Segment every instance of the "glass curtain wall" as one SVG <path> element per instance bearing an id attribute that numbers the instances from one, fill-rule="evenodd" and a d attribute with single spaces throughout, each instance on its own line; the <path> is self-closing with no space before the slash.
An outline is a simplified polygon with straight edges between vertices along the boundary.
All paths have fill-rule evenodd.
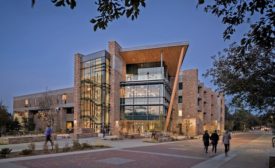
<path id="1" fill-rule="evenodd" d="M 157 62 L 155 63 L 133 64 L 126 65 L 126 80 L 121 86 L 121 119 L 129 122 L 133 121 L 132 126 L 134 127 L 135 123 L 140 123 L 141 121 L 149 123 L 157 123 L 161 128 L 165 118 L 169 103 L 170 99 L 171 90 L 168 81 L 168 77 L 165 66 L 161 67 L 161 63 Z M 140 125 L 137 128 L 139 133 Z M 150 127 L 154 130 L 154 126 Z M 148 126 L 147 129 L 150 129 Z M 133 131 L 135 130 L 131 128 Z"/>
<path id="2" fill-rule="evenodd" d="M 106 57 L 101 57 L 95 59 L 87 60 L 82 62 L 81 75 L 81 95 L 80 93 L 81 101 L 80 116 L 83 129 L 84 128 L 91 128 L 95 132 L 101 132 L 104 127 L 109 128 L 109 121 L 110 101 L 109 103 L 110 89 L 109 77 L 110 71 L 110 60 Z"/>

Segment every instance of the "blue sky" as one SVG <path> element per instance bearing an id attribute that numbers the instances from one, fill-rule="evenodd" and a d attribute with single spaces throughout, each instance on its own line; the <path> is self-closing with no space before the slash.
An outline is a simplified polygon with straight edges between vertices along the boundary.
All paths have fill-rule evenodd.
<path id="1" fill-rule="evenodd" d="M 228 46 L 231 41 L 224 42 L 222 38 L 222 34 L 225 27 L 217 17 L 204 13 L 203 8 L 196 8 L 196 1 L 167 0 L 151 0 L 147 2 L 146 7 L 142 10 L 138 20 L 133 21 L 123 18 L 110 24 L 106 30 L 100 30 L 94 33 L 92 25 L 88 22 L 91 18 L 97 15 L 96 8 L 93 0 L 78 1 L 77 7 L 73 10 L 64 7 L 58 8 L 53 5 L 49 0 L 37 0 L 35 7 L 31 9 L 31 0 L 9 0 L 1 3 L 0 10 L 0 18 L 1 22 L 0 31 L 0 99 L 9 107 L 9 111 L 12 112 L 12 100 L 14 96 L 27 94 L 44 91 L 48 88 L 50 90 L 58 89 L 73 86 L 73 67 L 74 55 L 76 52 L 87 54 L 107 48 L 108 41 L 115 40 L 119 42 L 124 48 L 152 44 L 157 44 L 184 41 L 189 42 L 189 48 L 183 64 L 182 69 L 199 68 L 200 80 L 212 88 L 213 86 L 208 80 L 200 76 L 211 66 L 212 60 L 209 58 L 214 55 L 219 51 Z M 240 35 L 236 34 L 233 39 L 238 39 Z"/>

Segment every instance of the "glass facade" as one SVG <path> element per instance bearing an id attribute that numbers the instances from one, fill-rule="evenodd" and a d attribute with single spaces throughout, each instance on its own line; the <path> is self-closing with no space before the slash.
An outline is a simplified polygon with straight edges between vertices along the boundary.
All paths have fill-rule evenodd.
<path id="1" fill-rule="evenodd" d="M 154 121 L 158 121 L 157 124 L 161 126 L 163 124 L 169 104 L 171 91 L 167 78 L 166 67 L 161 65 L 160 61 L 155 63 L 131 64 L 126 65 L 126 81 L 121 84 L 121 118 L 123 120 L 130 120 L 134 121 L 141 120 L 150 122 Z"/>
<path id="2" fill-rule="evenodd" d="M 167 77 L 167 73 L 164 72 L 166 72 L 165 67 L 161 66 L 161 63 L 159 62 L 155 62 L 153 63 L 132 64 L 127 64 L 126 67 L 126 81 L 130 81 L 149 80 L 159 80 L 164 79 Z"/>
<path id="3" fill-rule="evenodd" d="M 107 52 L 103 52 L 94 56 L 89 56 L 88 59 L 85 55 L 82 59 L 81 68 L 81 77 L 80 110 L 80 116 L 82 128 L 91 128 L 95 132 L 101 132 L 104 127 L 109 127 L 110 123 L 109 119 L 110 103 L 110 81 L 109 77 L 110 73 L 110 65 L 109 56 Z"/>

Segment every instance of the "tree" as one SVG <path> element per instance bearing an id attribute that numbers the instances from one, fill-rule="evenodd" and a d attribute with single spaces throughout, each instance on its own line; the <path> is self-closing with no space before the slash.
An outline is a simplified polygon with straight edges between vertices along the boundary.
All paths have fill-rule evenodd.
<path id="1" fill-rule="evenodd" d="M 24 118 L 22 118 L 23 122 L 23 126 L 26 132 L 30 131 L 34 131 L 35 127 L 35 124 L 33 118 L 22 117 Z"/>
<path id="2" fill-rule="evenodd" d="M 49 95 L 47 90 L 41 98 L 40 98 L 38 107 L 39 106 L 38 119 L 40 119 L 41 123 L 42 126 L 45 127 L 49 124 L 50 126 L 54 126 L 55 122 L 56 114 L 57 116 L 56 111 L 57 110 L 56 108 L 57 104 L 56 101 L 53 96 Z"/>
<path id="3" fill-rule="evenodd" d="M 261 125 L 260 119 L 261 118 L 251 113 L 243 107 L 241 106 L 235 106 L 234 108 L 230 109 L 229 110 L 228 106 L 225 106 L 225 128 L 226 130 L 245 131 L 252 128 L 253 127 Z M 232 111 L 233 110 L 235 111 Z"/>
<path id="4" fill-rule="evenodd" d="M 101 29 L 106 29 L 108 25 L 108 23 L 118 19 L 123 16 L 125 16 L 130 19 L 133 20 L 137 19 L 138 16 L 140 12 L 140 7 L 145 7 L 145 0 L 97 0 L 94 5 L 97 5 L 97 10 L 100 14 L 96 17 L 91 19 L 90 22 L 95 25 L 94 26 L 94 30 L 95 32 L 98 28 Z M 64 6 L 69 6 L 73 10 L 76 6 L 76 0 L 52 0 L 52 2 L 55 6 L 59 7 Z M 32 0 L 32 5 L 33 7 L 36 1 L 37 0 Z"/>
<path id="5" fill-rule="evenodd" d="M 2 103 L 4 102 L 0 101 L 0 136 L 1 138 L 1 134 L 5 132 L 6 130 L 7 124 L 9 120 L 9 114 L 7 110 L 7 107 Z"/>
<path id="6" fill-rule="evenodd" d="M 13 130 L 18 132 L 20 130 L 21 126 L 18 120 L 18 118 L 15 118 L 14 121 L 13 120 L 11 127 L 12 125 L 11 130 Z"/>
<path id="7" fill-rule="evenodd" d="M 275 106 L 275 61 L 275 54 L 271 52 L 271 53 L 265 49 L 260 47 L 259 46 L 243 53 L 241 47 L 234 42 L 229 48 L 224 50 L 224 52 L 214 57 L 213 58 L 213 67 L 207 70 L 205 76 L 212 76 L 212 82 L 219 87 L 219 91 L 225 92 L 225 94 L 232 95 L 234 104 L 245 104 L 255 109 L 262 110 L 274 110 Z"/>
<path id="8" fill-rule="evenodd" d="M 234 125 L 233 120 L 233 115 L 231 114 L 227 105 L 225 105 L 225 127 L 224 125 L 226 131 L 227 130 L 233 130 L 233 123 Z"/>
<path id="9" fill-rule="evenodd" d="M 214 15 L 221 18 L 223 23 L 227 26 L 223 34 L 224 39 L 227 40 L 234 34 L 237 26 L 246 23 L 250 24 L 250 28 L 248 32 L 245 33 L 239 43 L 234 42 L 221 54 L 220 52 L 217 56 L 213 57 L 213 67 L 208 70 L 205 74 L 205 76 L 212 76 L 212 82 L 220 87 L 219 90 L 233 96 L 233 102 L 238 102 L 249 106 L 260 111 L 275 110 L 275 95 L 274 91 L 275 77 L 274 65 L 275 65 L 274 47 L 275 27 L 275 14 L 273 10 L 275 6 L 275 1 L 271 0 L 249 0 L 245 1 L 239 0 L 215 0 L 212 4 L 208 5 L 204 8 L 206 12 L 210 12 Z M 199 0 L 199 5 L 204 4 L 204 0 Z"/>
<path id="10" fill-rule="evenodd" d="M 244 50 L 250 48 L 252 43 L 262 48 L 270 49 L 274 48 L 274 39 L 275 31 L 274 33 L 275 19 L 275 15 L 274 10 L 275 4 L 274 0 L 245 0 L 247 1 L 239 0 L 216 0 L 211 4 L 205 5 L 205 12 L 209 12 L 218 17 L 222 19 L 222 23 L 227 26 L 223 34 L 224 39 L 230 39 L 236 30 L 236 26 L 246 23 L 250 24 L 250 30 L 244 34 L 240 44 L 244 47 Z M 202 5 L 205 3 L 204 0 L 198 0 L 198 5 Z"/>

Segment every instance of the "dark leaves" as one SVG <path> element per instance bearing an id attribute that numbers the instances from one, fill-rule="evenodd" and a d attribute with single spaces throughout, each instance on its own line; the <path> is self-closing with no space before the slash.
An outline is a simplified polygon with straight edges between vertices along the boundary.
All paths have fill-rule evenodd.
<path id="1" fill-rule="evenodd" d="M 245 23 L 249 23 L 253 20 L 257 20 L 250 25 L 250 29 L 244 36 L 248 39 L 245 43 L 241 42 L 242 45 L 250 45 L 250 43 L 254 43 L 263 47 L 271 49 L 274 45 L 275 29 L 275 14 L 274 10 L 275 6 L 275 0 L 249 0 L 245 1 L 239 0 L 216 0 L 210 5 L 205 6 L 205 12 L 209 12 L 218 17 L 222 17 L 222 23 L 228 26 L 223 33 L 223 38 L 228 41 L 234 33 L 237 26 Z M 198 0 L 198 4 L 204 4 L 204 1 Z M 253 17 L 252 15 L 257 15 L 257 17 Z"/>
<path id="2" fill-rule="evenodd" d="M 71 10 L 72 8 L 73 10 L 76 5 L 76 1 L 74 0 L 65 0 L 67 1 L 63 0 L 52 0 L 52 3 L 56 4 L 54 5 L 58 7 L 62 6 L 66 6 L 66 5 L 70 6 Z"/>
<path id="3" fill-rule="evenodd" d="M 258 109 L 275 109 L 275 55 L 274 51 L 255 45 L 251 45 L 247 48 L 244 47 L 244 45 L 238 45 L 234 42 L 230 47 L 224 50 L 224 54 L 220 54 L 214 57 L 213 58 L 213 67 L 206 72 L 205 76 L 212 76 L 212 82 L 218 86 L 220 90 L 227 94 L 232 95 L 233 101 L 238 100 L 238 102 L 242 102 L 244 104 L 248 104 L 250 107 Z M 248 43 L 248 39 L 243 38 L 241 43 Z"/>
<path id="4" fill-rule="evenodd" d="M 32 0 L 32 5 L 30 6 L 34 7 L 35 3 L 35 0 Z"/>
<path id="5" fill-rule="evenodd" d="M 106 29 L 108 25 L 108 23 L 118 19 L 123 16 L 127 16 L 125 17 L 132 19 L 130 20 L 134 20 L 138 17 L 140 10 L 140 6 L 145 7 L 145 0 L 99 0 L 95 3 L 98 6 L 97 10 L 100 14 L 100 15 L 90 20 L 91 23 L 94 24 L 94 30 L 95 32 L 98 28 L 101 29 Z"/>

